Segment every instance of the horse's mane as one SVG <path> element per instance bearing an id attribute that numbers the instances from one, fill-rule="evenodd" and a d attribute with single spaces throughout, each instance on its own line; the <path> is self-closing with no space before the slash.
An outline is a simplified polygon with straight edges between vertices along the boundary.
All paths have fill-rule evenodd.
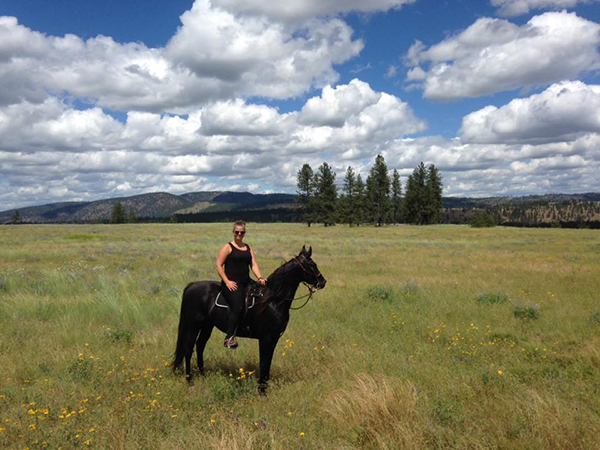
<path id="1" fill-rule="evenodd" d="M 284 290 L 290 281 L 289 276 L 290 270 L 291 272 L 293 259 L 284 262 L 268 276 L 266 294 L 264 295 L 261 303 L 267 304 L 279 296 Z"/>

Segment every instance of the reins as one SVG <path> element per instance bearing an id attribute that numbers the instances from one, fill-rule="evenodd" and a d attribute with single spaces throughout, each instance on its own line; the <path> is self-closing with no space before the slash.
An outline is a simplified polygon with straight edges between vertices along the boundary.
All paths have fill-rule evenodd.
<path id="1" fill-rule="evenodd" d="M 309 293 L 303 296 L 292 299 L 291 302 L 301 299 L 305 297 L 308 297 L 306 301 L 302 304 L 302 306 L 294 308 L 295 307 L 290 306 L 291 311 L 292 310 L 298 310 L 303 308 L 311 300 L 313 295 L 318 289 L 313 287 L 313 286 L 305 282 L 302 283 L 308 288 L 309 292 Z"/>
<path id="2" fill-rule="evenodd" d="M 274 294 L 274 296 L 278 297 L 282 300 L 291 302 L 302 299 L 308 297 L 306 301 L 302 305 L 298 307 L 294 307 L 290 306 L 290 310 L 298 310 L 303 308 L 312 298 L 315 292 L 320 289 L 312 285 L 311 285 L 304 281 L 301 282 L 308 288 L 309 292 L 308 294 L 298 297 L 289 299 L 291 298 L 280 297 L 280 294 L 276 292 L 267 286 L 263 286 Z M 308 273 L 308 272 L 296 257 L 292 258 L 297 262 L 304 272 Z M 312 272 L 316 279 L 320 274 L 321 276 L 320 272 L 315 274 L 314 269 Z"/>

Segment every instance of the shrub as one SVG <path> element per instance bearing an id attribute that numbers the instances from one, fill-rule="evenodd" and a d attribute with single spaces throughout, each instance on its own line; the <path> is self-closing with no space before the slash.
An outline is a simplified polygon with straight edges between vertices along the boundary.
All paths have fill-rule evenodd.
<path id="1" fill-rule="evenodd" d="M 154 295 L 159 294 L 161 290 L 161 286 L 158 284 L 152 284 L 147 288 L 147 292 L 150 294 Z"/>
<path id="2" fill-rule="evenodd" d="M 595 311 L 597 312 L 592 313 L 589 320 L 590 320 L 590 323 L 594 326 L 599 326 L 600 328 L 600 311 Z"/>
<path id="3" fill-rule="evenodd" d="M 513 312 L 514 316 L 519 319 L 524 320 L 537 320 L 539 317 L 539 313 L 540 309 L 538 305 L 529 306 L 521 305 L 515 305 Z"/>
<path id="4" fill-rule="evenodd" d="M 440 425 L 444 426 L 448 426 L 458 418 L 456 417 L 460 415 L 459 406 L 452 401 L 439 399 L 435 402 L 433 410 L 435 419 Z"/>
<path id="5" fill-rule="evenodd" d="M 420 287 L 416 280 L 409 280 L 403 284 L 403 293 L 406 295 L 411 295 L 416 294 L 420 292 Z"/>
<path id="6" fill-rule="evenodd" d="M 195 279 L 198 279 L 200 275 L 200 271 L 196 268 L 192 267 L 189 267 L 187 271 L 188 276 Z"/>
<path id="7" fill-rule="evenodd" d="M 507 302 L 509 298 L 508 294 L 502 293 L 480 293 L 476 300 L 478 304 L 499 304 Z"/>
<path id="8" fill-rule="evenodd" d="M 497 226 L 497 221 L 495 217 L 490 213 L 486 211 L 482 211 L 475 214 L 471 219 L 470 226 L 475 228 L 488 227 L 493 227 Z"/>
<path id="9" fill-rule="evenodd" d="M 393 298 L 393 291 L 391 288 L 387 287 L 373 286 L 375 287 L 370 287 L 367 291 L 367 297 L 372 300 L 381 300 L 388 301 Z"/>
<path id="10" fill-rule="evenodd" d="M 133 333 L 131 330 L 127 329 L 120 325 L 116 330 L 109 329 L 105 329 L 104 333 L 106 338 L 110 341 L 116 343 L 120 343 L 131 344 L 133 337 Z"/>
<path id="11" fill-rule="evenodd" d="M 510 333 L 498 332 L 494 333 L 492 333 L 488 336 L 489 341 L 500 343 L 502 342 L 515 344 L 518 343 L 519 339 L 514 335 Z"/>
<path id="12" fill-rule="evenodd" d="M 92 371 L 93 365 L 91 361 L 84 359 L 80 356 L 78 360 L 76 360 L 69 366 L 67 370 L 73 380 L 86 380 L 90 379 Z"/>

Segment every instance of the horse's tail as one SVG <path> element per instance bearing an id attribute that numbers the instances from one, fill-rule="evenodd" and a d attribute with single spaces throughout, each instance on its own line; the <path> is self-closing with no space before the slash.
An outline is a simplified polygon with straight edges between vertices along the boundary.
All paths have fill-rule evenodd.
<path id="1" fill-rule="evenodd" d="M 194 283 L 189 283 L 185 288 L 182 295 L 182 304 L 180 314 L 180 319 L 178 329 L 178 334 L 175 352 L 171 366 L 174 372 L 180 367 L 185 357 L 186 351 L 186 345 L 187 323 L 188 323 L 185 312 L 186 311 L 185 304 L 185 296 L 187 289 Z"/>

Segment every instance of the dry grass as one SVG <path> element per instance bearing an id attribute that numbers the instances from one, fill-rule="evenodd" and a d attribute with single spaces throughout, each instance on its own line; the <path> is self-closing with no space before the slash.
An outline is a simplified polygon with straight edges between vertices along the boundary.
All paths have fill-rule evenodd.
<path id="1" fill-rule="evenodd" d="M 189 281 L 214 278 L 214 256 L 230 235 L 229 224 L 182 225 L 60 226 L 0 227 L 0 448 L 15 449 L 61 448 L 136 449 L 142 448 L 311 449 L 351 448 L 394 449 L 595 449 L 600 431 L 600 335 L 598 297 L 600 290 L 600 234 L 592 230 L 473 229 L 459 226 L 359 228 L 335 227 L 306 227 L 296 224 L 251 224 L 247 240 L 256 249 L 263 274 L 272 271 L 306 244 L 313 246 L 314 257 L 329 283 L 304 309 L 291 313 L 291 321 L 275 353 L 269 397 L 258 397 L 255 375 L 237 380 L 240 369 L 250 372 L 257 369 L 258 353 L 255 341 L 243 340 L 235 352 L 224 351 L 216 331 L 206 350 L 207 375 L 191 386 L 167 368 L 174 347 L 182 289 Z M 523 320 L 513 314 L 515 305 L 536 305 L 536 320 Z"/>
<path id="2" fill-rule="evenodd" d="M 382 375 L 373 376 L 366 374 L 358 374 L 353 381 L 344 389 L 333 392 L 329 397 L 324 408 L 336 423 L 336 427 L 341 438 L 359 447 L 366 448 L 375 448 L 388 450 L 400 448 L 409 450 L 424 448 L 426 443 L 423 418 L 418 411 L 418 397 L 417 388 L 409 382 Z"/>

